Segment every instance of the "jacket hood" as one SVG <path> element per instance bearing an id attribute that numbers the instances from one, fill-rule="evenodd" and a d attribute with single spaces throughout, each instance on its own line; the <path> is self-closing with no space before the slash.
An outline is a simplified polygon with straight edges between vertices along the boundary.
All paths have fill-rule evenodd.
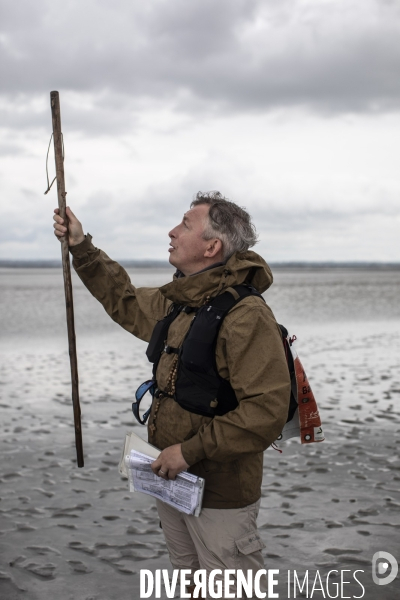
<path id="1" fill-rule="evenodd" d="M 187 277 L 174 277 L 173 281 L 159 288 L 161 293 L 168 299 L 175 303 L 191 306 L 203 306 L 209 299 L 223 292 L 226 288 L 246 282 L 252 284 L 260 294 L 267 290 L 272 283 L 273 277 L 269 267 L 262 257 L 253 251 L 241 252 L 236 252 L 228 259 L 226 263 L 200 272 Z"/>

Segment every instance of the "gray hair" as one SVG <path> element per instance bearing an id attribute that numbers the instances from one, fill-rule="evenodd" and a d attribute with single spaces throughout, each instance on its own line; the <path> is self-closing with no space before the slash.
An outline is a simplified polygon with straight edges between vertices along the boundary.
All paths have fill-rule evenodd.
<path id="1" fill-rule="evenodd" d="M 203 233 L 203 238 L 206 240 L 214 238 L 220 239 L 223 245 L 223 258 L 225 260 L 235 252 L 244 252 L 256 244 L 258 239 L 255 227 L 252 223 L 250 215 L 245 209 L 230 201 L 217 191 L 211 191 L 209 192 L 198 192 L 191 204 L 191 207 L 203 204 L 209 205 L 208 222 Z"/>

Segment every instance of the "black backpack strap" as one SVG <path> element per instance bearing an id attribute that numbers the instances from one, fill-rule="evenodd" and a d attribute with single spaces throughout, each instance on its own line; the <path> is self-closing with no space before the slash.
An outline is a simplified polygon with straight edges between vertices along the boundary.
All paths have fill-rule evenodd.
<path id="1" fill-rule="evenodd" d="M 223 311 L 223 318 L 225 317 L 226 313 L 230 311 L 236 304 L 246 297 L 251 296 L 257 296 L 264 300 L 261 294 L 253 287 L 247 284 L 240 284 L 228 288 L 221 294 L 211 299 L 209 303 L 210 305 Z"/>
<path id="2" fill-rule="evenodd" d="M 178 315 L 182 307 L 176 305 L 172 305 L 169 312 L 164 318 L 157 322 L 154 328 L 146 353 L 149 361 L 153 363 L 157 362 L 164 348 L 166 337 L 167 339 L 168 330 L 172 322 Z"/>
<path id="3" fill-rule="evenodd" d="M 289 421 L 293 418 L 294 414 L 297 409 L 298 405 L 294 392 L 297 386 L 295 372 L 294 362 L 292 353 L 290 349 L 290 345 L 289 335 L 288 331 L 284 325 L 278 324 L 280 329 L 285 353 L 286 360 L 290 376 L 291 382 L 291 390 L 289 408 L 287 421 Z"/>
<path id="4" fill-rule="evenodd" d="M 238 291 L 233 287 L 230 287 L 225 290 L 225 293 L 230 293 L 236 301 L 240 299 L 241 299 L 241 297 Z"/>

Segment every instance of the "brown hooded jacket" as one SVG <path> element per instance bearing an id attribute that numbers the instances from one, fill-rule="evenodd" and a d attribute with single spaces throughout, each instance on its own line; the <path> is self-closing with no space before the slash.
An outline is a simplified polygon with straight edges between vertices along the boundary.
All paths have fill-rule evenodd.
<path id="1" fill-rule="evenodd" d="M 257 501 L 261 494 L 263 451 L 279 436 L 287 418 L 290 393 L 290 380 L 280 332 L 271 309 L 258 296 L 242 299 L 225 317 L 219 333 L 216 349 L 216 361 L 219 374 L 230 381 L 239 403 L 236 409 L 215 418 L 201 416 L 187 411 L 178 405 L 172 398 L 164 397 L 158 402 L 154 400 L 148 423 L 149 442 L 161 449 L 180 442 L 183 456 L 190 467 L 189 471 L 206 479 L 203 506 L 209 508 L 239 508 Z M 187 277 L 180 277 L 159 288 L 135 288 L 124 269 L 91 243 L 91 236 L 87 235 L 82 243 L 71 248 L 74 268 L 89 291 L 100 301 L 111 318 L 132 334 L 145 341 L 149 341 L 156 322 L 165 316 L 171 303 L 198 307 L 231 286 L 249 281 L 261 294 L 272 284 L 272 275 L 268 266 L 260 256 L 251 251 L 233 254 L 226 263 Z M 181 312 L 169 328 L 167 344 L 173 347 L 181 346 L 194 315 Z M 157 383 L 160 390 L 167 390 L 177 355 L 163 353 L 157 369 Z"/>

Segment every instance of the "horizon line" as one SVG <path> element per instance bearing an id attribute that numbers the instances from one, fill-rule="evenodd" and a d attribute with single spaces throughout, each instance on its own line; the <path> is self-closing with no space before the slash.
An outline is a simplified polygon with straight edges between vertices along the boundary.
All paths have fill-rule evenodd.
<path id="1" fill-rule="evenodd" d="M 301 268 L 313 267 L 326 268 L 374 268 L 400 268 L 400 262 L 392 261 L 364 260 L 333 261 L 331 260 L 317 261 L 301 260 L 287 260 L 283 261 L 271 261 L 267 263 L 274 268 L 288 268 L 292 267 Z M 0 268 L 61 268 L 62 264 L 61 260 L 57 259 L 30 259 L 0 259 Z M 121 259 L 116 261 L 124 267 L 149 268 L 174 268 L 168 261 L 157 259 L 149 259 Z"/>

